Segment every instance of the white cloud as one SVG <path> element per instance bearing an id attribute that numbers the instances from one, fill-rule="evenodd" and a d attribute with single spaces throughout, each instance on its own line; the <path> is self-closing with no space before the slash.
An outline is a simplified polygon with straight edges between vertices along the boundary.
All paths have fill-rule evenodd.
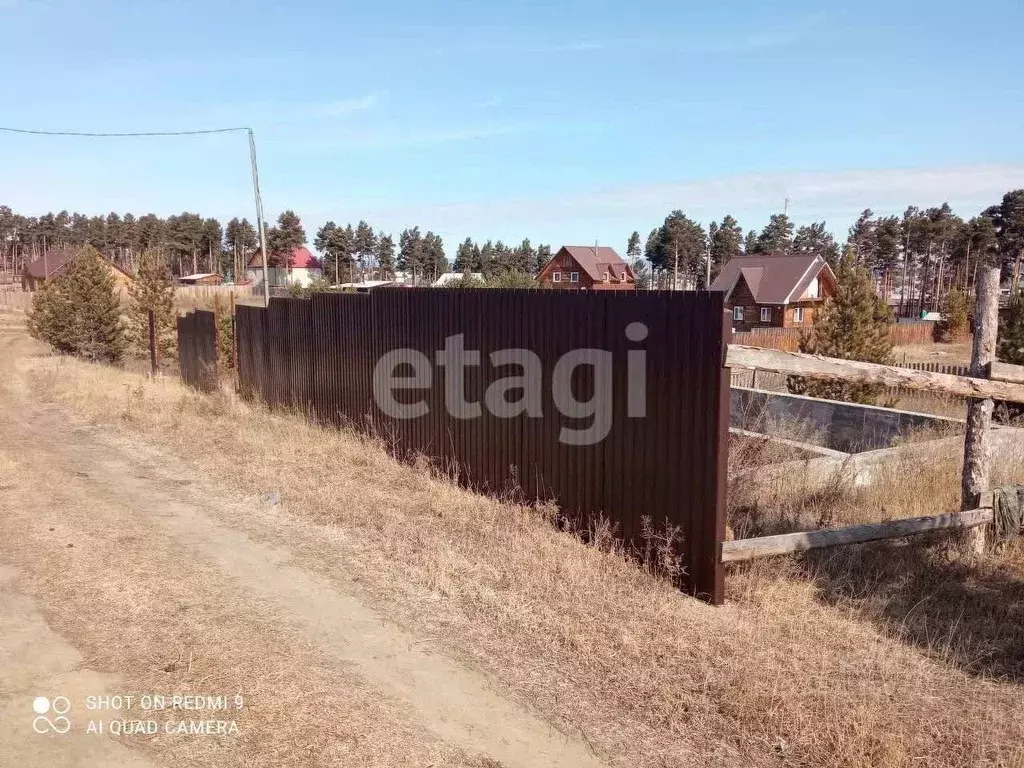
<path id="1" fill-rule="evenodd" d="M 373 109 L 384 101 L 388 94 L 384 91 L 373 91 L 360 97 L 347 99 L 322 105 L 319 110 L 322 114 L 332 116 L 340 116 Z"/>

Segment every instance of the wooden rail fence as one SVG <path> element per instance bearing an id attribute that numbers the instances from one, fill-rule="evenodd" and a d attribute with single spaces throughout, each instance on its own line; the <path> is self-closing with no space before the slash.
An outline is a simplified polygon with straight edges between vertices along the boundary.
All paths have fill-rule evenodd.
<path id="1" fill-rule="evenodd" d="M 791 328 L 760 328 L 744 332 L 734 331 L 734 341 L 738 344 L 755 347 L 776 349 L 784 351 L 798 351 L 801 336 L 809 329 Z M 916 322 L 901 322 L 893 324 L 890 329 L 890 338 L 894 345 L 928 344 L 933 341 L 933 331 L 934 323 L 930 321 L 918 321 Z"/>

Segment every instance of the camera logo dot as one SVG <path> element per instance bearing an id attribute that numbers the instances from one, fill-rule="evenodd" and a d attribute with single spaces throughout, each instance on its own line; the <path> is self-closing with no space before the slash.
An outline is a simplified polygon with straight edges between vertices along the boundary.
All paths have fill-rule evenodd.
<path id="1" fill-rule="evenodd" d="M 51 732 L 58 734 L 65 734 L 70 730 L 71 724 L 69 719 L 65 715 L 71 710 L 71 704 L 68 698 L 62 696 L 58 696 L 51 700 L 43 696 L 37 696 L 32 703 L 32 708 L 36 716 L 33 722 L 33 730 L 39 734 L 45 734 Z M 53 717 L 48 717 L 52 713 Z"/>

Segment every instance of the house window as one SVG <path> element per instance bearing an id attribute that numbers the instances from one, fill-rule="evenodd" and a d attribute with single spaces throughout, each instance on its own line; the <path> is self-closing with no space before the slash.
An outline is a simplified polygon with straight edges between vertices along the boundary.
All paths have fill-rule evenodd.
<path id="1" fill-rule="evenodd" d="M 739 322 L 743 321 L 744 317 L 744 307 L 740 306 L 735 306 L 733 309 L 733 320 Z"/>
<path id="2" fill-rule="evenodd" d="M 571 272 L 570 275 L 570 282 L 577 283 L 579 282 L 579 273 L 577 272 Z"/>
<path id="3" fill-rule="evenodd" d="M 771 322 L 771 308 L 767 307 L 762 307 L 760 310 L 760 318 L 761 322 Z"/>
<path id="4" fill-rule="evenodd" d="M 603 273 L 603 282 L 608 282 L 609 280 L 609 274 L 607 271 Z"/>
<path id="5" fill-rule="evenodd" d="M 561 273 L 556 271 L 552 273 L 552 278 L 553 282 L 560 282 L 561 280 Z"/>
<path id="6" fill-rule="evenodd" d="M 796 307 L 793 311 L 793 319 L 795 323 L 802 323 L 804 319 L 804 309 L 801 307 Z"/>

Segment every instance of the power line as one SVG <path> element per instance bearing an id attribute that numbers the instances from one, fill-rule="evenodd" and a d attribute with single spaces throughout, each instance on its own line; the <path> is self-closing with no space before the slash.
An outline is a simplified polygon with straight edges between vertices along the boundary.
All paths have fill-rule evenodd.
<path id="1" fill-rule="evenodd" d="M 0 132 L 28 135 L 99 138 L 164 137 L 205 135 L 235 132 L 247 132 L 248 138 L 253 189 L 257 212 L 257 221 L 263 261 L 263 281 L 265 302 L 269 307 L 269 275 L 268 256 L 262 202 L 259 186 L 255 141 L 253 129 L 246 127 L 236 127 L 179 131 L 137 132 L 111 132 L 107 133 L 66 131 L 53 131 L 0 127 Z"/>
<path id="2" fill-rule="evenodd" d="M 247 127 L 239 127 L 178 131 L 146 132 L 112 132 L 108 133 L 63 131 L 50 131 L 0 127 L 0 132 L 34 135 L 101 138 L 114 137 L 157 137 L 214 134 L 233 132 L 248 131 Z"/>

